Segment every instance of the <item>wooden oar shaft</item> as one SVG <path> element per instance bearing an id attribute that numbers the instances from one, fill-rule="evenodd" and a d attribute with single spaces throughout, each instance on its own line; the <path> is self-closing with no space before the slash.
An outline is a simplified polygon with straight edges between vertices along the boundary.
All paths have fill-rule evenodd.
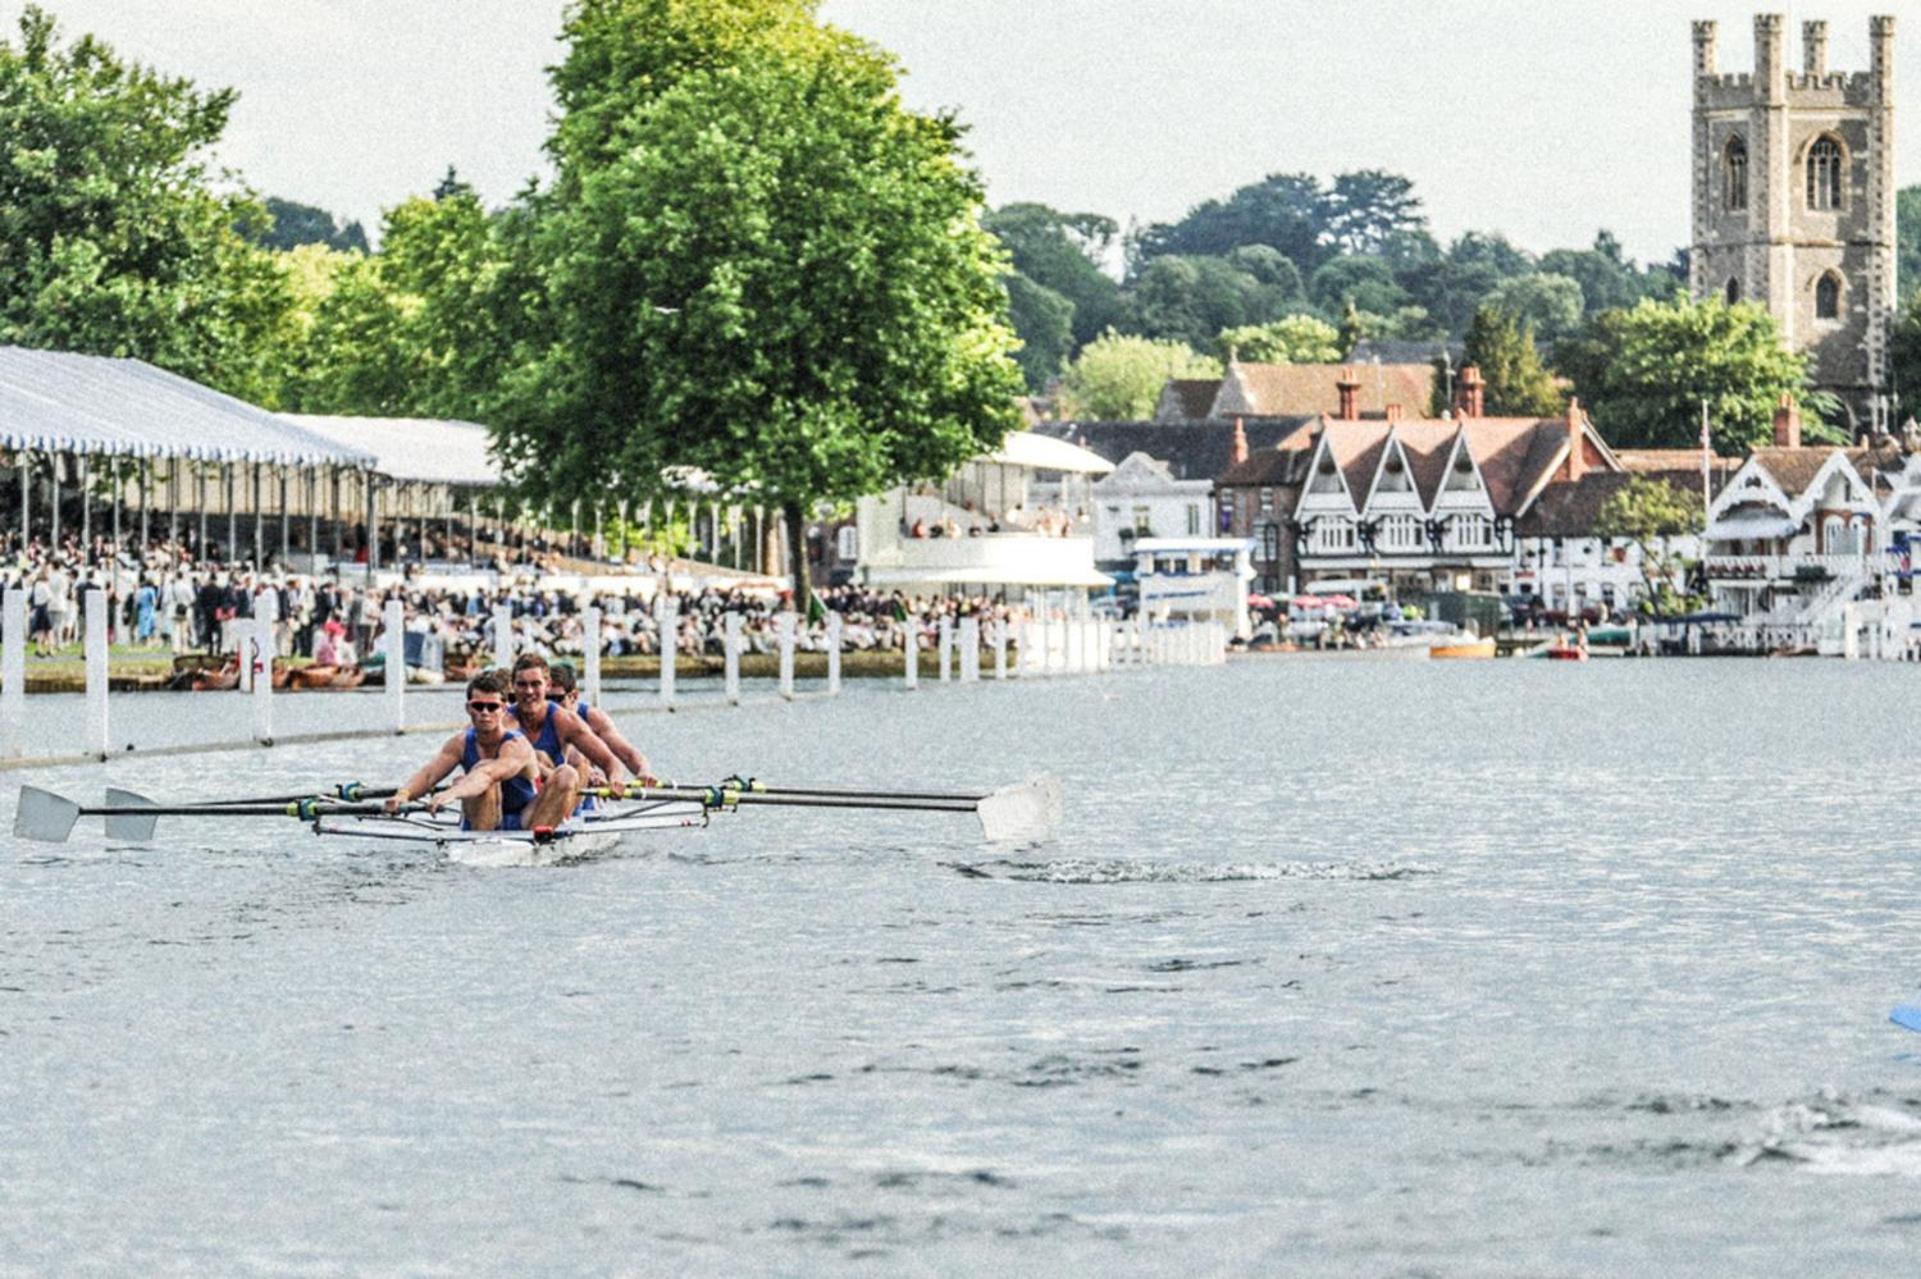
<path id="1" fill-rule="evenodd" d="M 779 786 L 763 783 L 755 779 L 736 776 L 719 784 L 725 789 L 761 794 L 926 801 L 948 801 L 977 803 L 989 797 L 985 794 L 945 792 L 897 791 L 855 788 Z"/>
<path id="2" fill-rule="evenodd" d="M 295 809 L 300 800 L 279 804 L 252 803 L 248 804 L 229 803 L 209 805 L 110 805 L 77 807 L 77 815 L 110 817 L 123 816 L 274 817 L 303 816 Z M 319 811 L 327 815 L 371 814 L 384 812 L 384 806 L 377 803 L 362 803 L 330 802 L 321 804 Z M 419 806 L 411 804 L 404 807 L 411 809 Z"/>

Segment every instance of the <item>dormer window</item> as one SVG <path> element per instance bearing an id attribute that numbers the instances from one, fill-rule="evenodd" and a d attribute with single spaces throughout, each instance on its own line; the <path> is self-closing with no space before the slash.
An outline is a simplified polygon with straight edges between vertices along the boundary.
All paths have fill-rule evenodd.
<path id="1" fill-rule="evenodd" d="M 1724 196 L 1725 208 L 1729 211 L 1746 210 L 1748 203 L 1748 154 L 1744 139 L 1738 134 L 1729 139 L 1724 152 Z"/>

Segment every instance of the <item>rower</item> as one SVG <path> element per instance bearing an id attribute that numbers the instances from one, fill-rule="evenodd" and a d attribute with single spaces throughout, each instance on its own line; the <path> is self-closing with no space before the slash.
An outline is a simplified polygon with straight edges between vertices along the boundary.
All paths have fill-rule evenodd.
<path id="1" fill-rule="evenodd" d="M 459 800 L 463 815 L 463 830 L 528 830 L 557 826 L 571 815 L 580 784 L 578 772 L 567 765 L 544 772 L 524 733 L 507 727 L 509 682 L 503 674 L 489 671 L 476 676 L 467 684 L 467 709 L 471 726 L 447 739 L 433 758 L 396 791 L 384 806 L 390 814 L 419 797 L 433 813 L 446 803 Z M 443 791 L 433 789 L 458 767 L 465 771 L 461 779 Z"/>
<path id="2" fill-rule="evenodd" d="M 603 710 L 588 703 L 581 694 L 573 667 L 567 663 L 554 663 L 549 670 L 549 699 L 578 717 L 587 727 L 626 767 L 634 778 L 644 784 L 650 784 L 657 779 L 644 753 L 621 734 L 608 714 Z"/>
<path id="3" fill-rule="evenodd" d="M 515 727 L 526 735 L 539 759 L 542 775 L 561 767 L 576 772 L 569 762 L 568 751 L 573 748 L 606 783 L 617 784 L 625 779 L 625 766 L 576 715 L 548 701 L 549 671 L 546 659 L 537 653 L 523 653 L 516 661 L 512 672 L 514 703 L 508 713 Z"/>

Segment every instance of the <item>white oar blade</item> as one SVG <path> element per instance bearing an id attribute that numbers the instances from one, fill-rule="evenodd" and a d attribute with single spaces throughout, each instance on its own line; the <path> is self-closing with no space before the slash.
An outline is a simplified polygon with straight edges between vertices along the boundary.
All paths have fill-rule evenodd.
<path id="1" fill-rule="evenodd" d="M 158 821 L 157 817 L 132 814 L 116 814 L 105 817 L 105 833 L 109 842 L 146 843 L 152 839 Z M 126 807 L 157 808 L 156 802 L 137 793 L 109 787 L 105 793 L 105 806 L 111 808 Z"/>
<path id="2" fill-rule="evenodd" d="M 1027 781 L 1001 788 L 980 800 L 977 809 L 985 840 L 995 843 L 1034 844 L 1049 838 L 1062 818 L 1062 787 L 1057 777 L 1045 775 Z"/>
<path id="3" fill-rule="evenodd" d="M 22 786 L 19 794 L 13 831 L 15 836 L 45 842 L 65 842 L 76 822 L 81 810 L 78 805 L 52 792 L 29 786 Z"/>

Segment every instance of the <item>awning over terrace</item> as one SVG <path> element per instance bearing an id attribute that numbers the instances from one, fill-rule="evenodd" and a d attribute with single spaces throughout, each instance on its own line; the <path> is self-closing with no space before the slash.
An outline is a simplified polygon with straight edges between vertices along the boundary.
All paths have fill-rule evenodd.
<path id="1" fill-rule="evenodd" d="M 476 424 L 457 420 L 282 414 L 283 419 L 342 448 L 373 455 L 375 472 L 401 482 L 435 484 L 466 488 L 494 488 L 501 483 L 500 470 L 490 454 L 487 428 Z"/>
<path id="2" fill-rule="evenodd" d="M 1792 536 L 1800 527 L 1800 522 L 1789 517 L 1773 512 L 1733 512 L 1709 525 L 1703 534 L 1709 541 L 1769 540 Z"/>
<path id="3" fill-rule="evenodd" d="M 174 457 L 208 462 L 371 467 L 373 454 L 338 444 L 269 412 L 138 360 L 0 346 L 0 447 L 36 452 L 149 458 Z"/>

